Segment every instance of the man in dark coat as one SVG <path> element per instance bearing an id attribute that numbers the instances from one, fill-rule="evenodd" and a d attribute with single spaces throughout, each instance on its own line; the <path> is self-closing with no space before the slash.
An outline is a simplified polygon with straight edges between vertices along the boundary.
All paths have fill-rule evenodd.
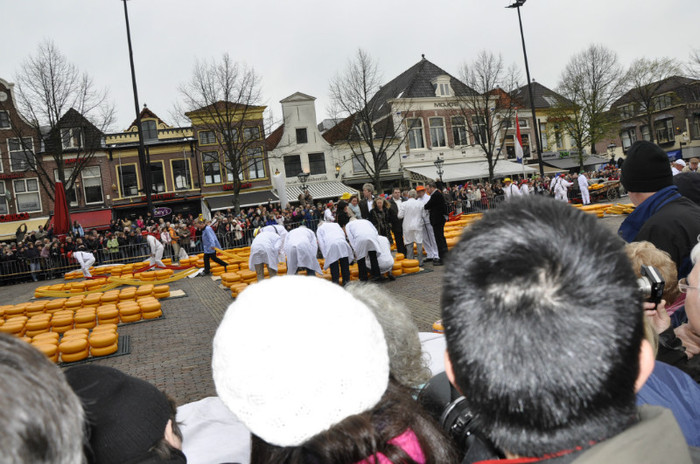
<path id="1" fill-rule="evenodd" d="M 389 221 L 390 221 L 396 245 L 397 252 L 406 255 L 406 247 L 403 238 L 403 230 L 402 226 L 403 220 L 399 216 L 399 211 L 402 201 L 400 188 L 395 187 L 392 192 L 392 196 L 388 198 L 389 214 Z"/>
<path id="2" fill-rule="evenodd" d="M 361 210 L 362 219 L 370 220 L 370 212 L 373 207 L 373 200 L 374 186 L 369 183 L 364 183 L 362 190 L 362 197 L 359 202 L 360 212 Z"/>
<path id="3" fill-rule="evenodd" d="M 448 215 L 446 202 L 443 194 L 436 186 L 435 182 L 431 182 L 427 184 L 428 193 L 431 199 L 425 204 L 424 208 L 429 211 L 430 221 L 434 234 L 440 260 L 432 264 L 438 266 L 442 266 L 448 250 L 444 233 L 444 226 Z"/>
<path id="4" fill-rule="evenodd" d="M 648 241 L 669 254 L 677 266 L 679 278 L 685 277 L 691 271 L 690 252 L 700 236 L 700 207 L 680 194 L 674 184 L 668 156 L 659 146 L 647 141 L 637 141 L 630 148 L 622 168 L 621 183 L 629 193 L 630 200 L 636 207 L 635 211 L 627 217 L 618 230 L 618 234 L 627 242 L 640 241 Z"/>

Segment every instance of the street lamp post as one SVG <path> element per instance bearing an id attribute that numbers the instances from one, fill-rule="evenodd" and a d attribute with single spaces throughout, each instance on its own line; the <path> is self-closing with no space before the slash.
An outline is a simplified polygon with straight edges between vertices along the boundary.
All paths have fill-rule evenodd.
<path id="1" fill-rule="evenodd" d="M 439 157 L 434 161 L 434 164 L 437 170 L 438 175 L 440 180 L 441 186 L 442 189 L 444 169 L 443 171 L 444 160 Z"/>
<path id="2" fill-rule="evenodd" d="M 538 163 L 541 177 L 544 178 L 544 170 L 540 140 L 538 133 L 539 133 L 539 128 L 537 122 L 534 98 L 530 75 L 527 55 L 521 18 L 520 7 L 523 6 L 526 0 L 516 0 L 511 4 L 505 8 L 513 8 L 517 9 L 524 58 L 529 97 L 531 106 L 532 117 L 535 140 L 538 141 L 537 146 Z"/>
<path id="3" fill-rule="evenodd" d="M 304 172 L 302 171 L 297 174 L 298 179 L 301 184 L 302 193 L 308 189 L 308 187 L 306 183 L 310 175 L 308 172 Z"/>

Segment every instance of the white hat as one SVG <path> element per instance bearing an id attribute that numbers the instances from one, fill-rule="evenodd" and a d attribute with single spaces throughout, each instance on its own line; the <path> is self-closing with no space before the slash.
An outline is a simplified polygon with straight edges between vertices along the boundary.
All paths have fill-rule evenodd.
<path id="1" fill-rule="evenodd" d="M 684 167 L 687 165 L 683 159 L 676 159 L 673 164 L 678 164 Z"/>
<path id="2" fill-rule="evenodd" d="M 213 377 L 218 395 L 231 411 L 256 435 L 268 443 L 279 446 L 297 446 L 348 417 L 373 408 L 379 401 L 387 388 L 389 375 L 389 357 L 383 331 L 371 310 L 340 287 L 322 279 L 305 276 L 283 276 L 263 281 L 248 288 L 230 305 L 214 337 L 212 363 Z M 275 301 L 273 294 L 282 297 Z"/>

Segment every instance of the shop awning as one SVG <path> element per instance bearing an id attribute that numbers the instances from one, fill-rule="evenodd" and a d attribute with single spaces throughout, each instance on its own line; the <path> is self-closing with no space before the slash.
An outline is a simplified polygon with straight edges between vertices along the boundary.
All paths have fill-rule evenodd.
<path id="1" fill-rule="evenodd" d="M 358 194 L 357 190 L 338 181 L 325 181 L 323 182 L 316 182 L 307 184 L 308 191 L 315 200 L 325 199 L 339 197 L 345 193 Z M 286 185 L 286 192 L 288 201 L 292 202 L 297 201 L 299 196 L 302 192 L 300 184 L 299 183 Z"/>
<path id="2" fill-rule="evenodd" d="M 487 160 L 470 162 L 447 164 L 443 164 L 443 181 L 448 182 L 473 179 L 488 178 L 489 173 Z M 494 167 L 494 177 L 500 177 L 525 173 L 530 175 L 538 171 L 528 166 L 504 160 L 499 160 Z M 434 164 L 424 166 L 419 166 L 407 167 L 408 170 L 415 173 L 431 179 L 439 178 Z"/>
<path id="3" fill-rule="evenodd" d="M 267 203 L 269 201 L 273 202 L 278 201 L 278 198 L 273 194 L 271 190 L 262 190 L 264 191 L 244 192 L 239 193 L 239 202 L 241 207 L 257 206 L 258 205 Z M 234 195 L 221 195 L 219 196 L 213 196 L 205 198 L 209 207 L 209 210 L 213 212 L 233 208 L 233 203 Z"/>
<path id="4" fill-rule="evenodd" d="M 0 240 L 6 241 L 11 238 L 13 242 L 16 236 L 16 229 L 25 223 L 27 227 L 27 232 L 37 231 L 39 225 L 45 225 L 49 218 L 45 217 L 41 218 L 36 218 L 0 223 Z"/>
<path id="5" fill-rule="evenodd" d="M 71 212 L 70 217 L 72 223 L 76 221 L 81 225 L 84 231 L 86 231 L 93 229 L 104 230 L 109 229 L 112 218 L 112 209 L 103 209 L 103 210 L 76 212 Z M 53 224 L 53 215 L 50 220 Z"/>
<path id="6" fill-rule="evenodd" d="M 579 160 L 577 155 L 569 158 L 559 159 L 554 159 L 542 160 L 546 164 L 562 170 L 566 170 L 579 167 Z M 608 163 L 609 159 L 591 155 L 589 155 L 584 157 L 583 163 L 584 167 L 590 167 Z"/>

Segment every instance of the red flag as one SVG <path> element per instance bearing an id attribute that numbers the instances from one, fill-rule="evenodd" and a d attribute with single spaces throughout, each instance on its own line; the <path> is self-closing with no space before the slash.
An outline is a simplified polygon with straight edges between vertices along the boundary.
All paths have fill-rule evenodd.
<path id="1" fill-rule="evenodd" d="M 71 226 L 69 212 L 64 187 L 61 182 L 56 182 L 55 187 L 54 214 L 54 234 L 58 235 L 69 234 Z"/>
<path id="2" fill-rule="evenodd" d="M 515 151 L 517 162 L 522 163 L 523 161 L 524 154 L 522 146 L 522 141 L 517 112 L 516 113 L 516 121 L 515 119 L 516 130 Z"/>

